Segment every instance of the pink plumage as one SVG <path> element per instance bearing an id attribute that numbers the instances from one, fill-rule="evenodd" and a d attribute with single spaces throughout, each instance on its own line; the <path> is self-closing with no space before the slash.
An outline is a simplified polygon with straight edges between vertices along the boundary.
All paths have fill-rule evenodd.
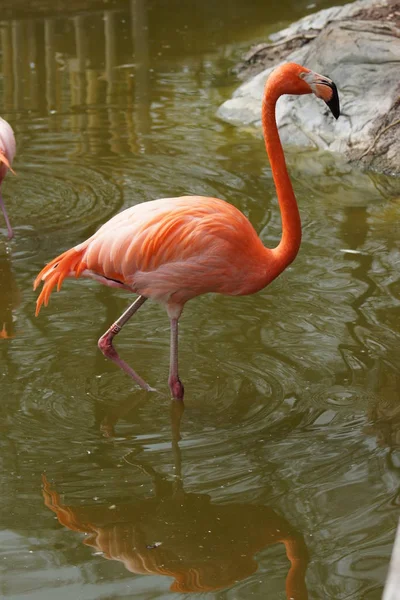
<path id="1" fill-rule="evenodd" d="M 16 151 L 16 145 L 13 130 L 7 121 L 0 117 L 0 186 L 9 169 L 12 171 L 11 167 Z M 0 189 L 0 207 L 3 213 L 8 231 L 8 237 L 13 238 L 13 232 L 7 213 Z"/>

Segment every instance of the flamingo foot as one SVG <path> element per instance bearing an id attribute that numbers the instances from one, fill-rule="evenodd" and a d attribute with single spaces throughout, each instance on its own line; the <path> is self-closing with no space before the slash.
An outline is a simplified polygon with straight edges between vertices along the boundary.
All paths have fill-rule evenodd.
<path id="1" fill-rule="evenodd" d="M 180 380 L 178 376 L 170 376 L 168 381 L 171 392 L 173 399 L 177 400 L 182 401 L 184 397 L 184 387 Z"/>
<path id="2" fill-rule="evenodd" d="M 143 379 L 123 360 L 119 356 L 112 343 L 113 338 L 115 334 L 111 328 L 102 336 L 101 336 L 98 342 L 98 346 L 101 351 L 105 357 L 110 359 L 118 365 L 122 369 L 143 389 L 150 392 L 154 392 L 157 391 L 153 388 Z"/>

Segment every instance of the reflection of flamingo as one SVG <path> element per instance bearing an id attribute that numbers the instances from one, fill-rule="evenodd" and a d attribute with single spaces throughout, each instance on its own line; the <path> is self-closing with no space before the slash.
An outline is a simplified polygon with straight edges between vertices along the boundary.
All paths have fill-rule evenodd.
<path id="1" fill-rule="evenodd" d="M 13 131 L 9 123 L 0 117 L 0 186 L 8 170 L 12 170 L 11 165 L 15 155 L 16 145 Z M 8 231 L 8 237 L 13 238 L 13 230 L 12 230 L 0 189 L 0 206 L 4 216 Z"/>
<path id="2" fill-rule="evenodd" d="M 184 493 L 175 498 L 167 482 L 157 481 L 158 495 L 135 503 L 108 506 L 88 505 L 69 506 L 62 503 L 59 494 L 51 488 L 43 475 L 43 493 L 46 506 L 55 513 L 60 523 L 71 530 L 89 534 L 82 542 L 102 553 L 106 559 L 121 561 L 127 570 L 135 574 L 168 576 L 175 578 L 170 590 L 183 593 L 211 591 L 228 587 L 255 574 L 258 565 L 253 556 L 271 544 L 283 543 L 291 565 L 286 578 L 287 599 L 304 600 L 308 598 L 305 575 L 308 559 L 303 537 L 282 517 L 269 507 L 240 503 L 220 505 L 212 503 L 207 494 Z"/>
<path id="3" fill-rule="evenodd" d="M 83 541 L 108 559 L 121 561 L 128 570 L 136 574 L 154 574 L 174 577 L 170 591 L 181 592 L 202 592 L 225 588 L 254 574 L 258 570 L 254 555 L 270 545 L 278 543 L 284 544 L 290 565 L 286 578 L 286 594 L 288 599 L 307 600 L 308 596 L 305 580 L 308 558 L 308 552 L 302 536 L 286 519 L 279 515 L 270 507 L 245 503 L 214 504 L 207 494 L 188 493 L 184 491 L 181 476 L 181 460 L 178 442 L 182 403 L 174 403 L 172 419 L 173 427 L 174 483 L 167 481 L 149 465 L 131 463 L 152 479 L 154 495 L 135 502 L 120 504 L 70 506 L 62 503 L 58 494 L 43 475 L 43 495 L 46 506 L 55 513 L 60 523 L 72 530 L 89 534 Z"/>
<path id="4" fill-rule="evenodd" d="M 339 104 L 336 86 L 331 80 L 294 63 L 287 63 L 272 72 L 266 84 L 262 110 L 263 131 L 281 211 L 283 236 L 279 244 L 275 249 L 265 248 L 247 218 L 233 206 L 219 199 L 194 196 L 162 199 L 137 205 L 118 214 L 101 227 L 92 237 L 54 259 L 40 272 L 35 281 L 35 289 L 41 281 L 45 282 L 37 301 L 37 315 L 42 304 L 47 305 L 52 290 L 56 284 L 58 291 L 65 277 L 87 275 L 109 286 L 123 288 L 139 294 L 138 298 L 98 341 L 100 349 L 135 380 L 144 389 L 152 389 L 118 354 L 112 344 L 113 338 L 130 318 L 149 297 L 165 304 L 171 324 L 171 343 L 169 385 L 174 398 L 183 399 L 184 389 L 178 375 L 178 319 L 187 300 L 204 293 L 216 292 L 228 295 L 244 295 L 259 291 L 272 281 L 294 260 L 299 248 L 301 237 L 301 226 L 297 204 L 287 170 L 275 118 L 275 104 L 282 94 L 305 94 L 312 93 L 326 101 L 335 117 L 339 117 Z"/>

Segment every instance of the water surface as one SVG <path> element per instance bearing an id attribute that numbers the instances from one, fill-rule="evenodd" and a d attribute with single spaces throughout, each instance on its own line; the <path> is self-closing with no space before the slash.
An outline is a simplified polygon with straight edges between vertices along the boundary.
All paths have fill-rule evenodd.
<path id="1" fill-rule="evenodd" d="M 113 214 L 136 203 L 168 195 L 199 194 L 223 197 L 237 206 L 251 219 L 266 245 L 274 246 L 280 237 L 280 222 L 271 174 L 260 137 L 216 120 L 215 111 L 237 85 L 231 70 L 243 50 L 285 24 L 329 3 L 283 2 L 271 9 L 263 2 L 170 2 L 134 0 L 103 3 L 58 2 L 59 13 L 47 2 L 10 4 L 1 23 L 1 66 L 0 93 L 2 114 L 15 128 L 18 147 L 16 177 L 8 176 L 2 189 L 17 237 L 8 244 L 4 224 L 0 222 L 0 253 L 1 505 L 0 527 L 1 595 L 12 599 L 180 598 L 183 591 L 211 599 L 284 599 L 378 600 L 382 594 L 398 513 L 400 417 L 399 183 L 376 174 L 360 173 L 329 154 L 288 148 L 288 160 L 301 210 L 304 233 L 300 256 L 278 280 L 256 296 L 241 298 L 203 296 L 188 304 L 181 322 L 180 371 L 187 392 L 182 416 L 168 398 L 169 322 L 161 306 L 146 304 L 116 342 L 121 355 L 161 393 L 149 395 L 139 390 L 97 350 L 97 339 L 128 304 L 130 296 L 89 281 L 68 281 L 36 320 L 32 282 L 39 269 L 51 258 L 84 239 Z"/>

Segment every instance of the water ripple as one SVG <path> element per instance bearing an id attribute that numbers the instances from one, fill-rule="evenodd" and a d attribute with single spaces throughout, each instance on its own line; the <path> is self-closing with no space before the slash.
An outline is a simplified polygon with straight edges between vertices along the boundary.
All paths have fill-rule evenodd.
<path id="1" fill-rule="evenodd" d="M 96 226 L 112 216 L 122 204 L 122 193 L 118 186 L 103 172 L 90 167 L 68 163 L 55 162 L 51 164 L 26 164 L 18 172 L 18 177 L 7 179 L 7 204 L 16 224 L 17 231 L 24 228 L 24 223 L 28 222 L 30 227 L 42 235 L 46 232 L 56 232 L 67 228 L 69 232 L 79 232 L 88 228 Z"/>

